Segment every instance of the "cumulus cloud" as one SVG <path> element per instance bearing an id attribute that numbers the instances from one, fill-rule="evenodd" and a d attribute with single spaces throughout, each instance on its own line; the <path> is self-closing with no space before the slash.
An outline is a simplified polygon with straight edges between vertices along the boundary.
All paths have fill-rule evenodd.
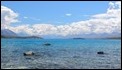
<path id="1" fill-rule="evenodd" d="M 98 14 L 94 15 L 88 20 L 76 22 L 72 22 L 71 24 L 61 25 L 56 26 L 56 25 L 41 23 L 41 24 L 25 25 L 18 26 L 14 27 L 9 27 L 9 28 L 17 33 L 23 32 L 28 34 L 31 35 L 38 35 L 42 36 L 47 35 L 52 35 L 65 36 L 63 37 L 68 36 L 84 35 L 93 34 L 105 34 L 103 33 L 108 34 L 117 33 L 121 33 L 121 2 L 111 2 L 109 3 L 109 7 L 106 11 L 106 13 Z"/>
<path id="2" fill-rule="evenodd" d="M 106 13 L 94 15 L 91 17 L 96 18 L 105 19 L 109 18 L 107 19 L 112 18 L 120 18 L 121 16 L 121 2 L 114 2 L 116 3 L 110 2 L 109 4 L 109 8 L 108 8 Z"/>
<path id="3" fill-rule="evenodd" d="M 106 33 L 104 32 L 109 33 L 116 32 L 121 33 L 121 2 L 113 2 L 115 3 L 111 2 L 109 4 L 109 8 L 108 8 L 106 13 L 94 15 L 92 17 L 96 19 L 91 19 L 92 22 L 95 21 L 94 23 L 96 23 L 95 27 L 96 25 L 96 27 L 94 31 L 92 32 L 99 33 L 101 32 L 104 33 L 102 32 Z"/>
<path id="4" fill-rule="evenodd" d="M 10 29 L 16 33 L 19 34 L 20 33 L 24 33 L 29 35 L 33 35 L 33 29 L 29 27 L 31 26 L 27 24 L 26 25 L 22 25 L 14 27 L 9 26 L 9 30 Z"/>
<path id="5" fill-rule="evenodd" d="M 12 23 L 18 22 L 17 16 L 18 18 L 18 13 L 15 13 L 14 11 L 7 7 L 3 6 L 1 6 L 1 28 L 6 28 Z"/>

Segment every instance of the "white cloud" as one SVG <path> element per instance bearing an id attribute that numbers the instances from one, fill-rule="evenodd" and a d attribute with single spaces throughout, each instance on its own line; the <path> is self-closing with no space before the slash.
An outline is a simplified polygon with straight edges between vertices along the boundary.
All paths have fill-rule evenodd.
<path id="1" fill-rule="evenodd" d="M 110 2 L 109 4 L 109 8 L 108 8 L 106 13 L 94 15 L 91 17 L 103 19 L 114 18 L 120 18 L 121 16 L 121 10 L 120 5 L 122 5 L 118 2 L 112 3 L 114 2 Z"/>
<path id="2" fill-rule="evenodd" d="M 121 10 L 121 1 L 118 1 L 114 4 L 117 5 Z"/>
<path id="3" fill-rule="evenodd" d="M 121 3 L 119 2 L 111 2 L 109 3 L 109 7 L 106 12 L 106 13 L 99 14 L 93 15 L 91 19 L 83 21 L 76 22 L 70 23 L 72 24 L 60 25 L 56 26 L 56 25 L 41 23 L 41 24 L 28 25 L 24 25 L 15 27 L 9 27 L 9 28 L 17 33 L 24 32 L 30 35 L 42 35 L 40 36 L 47 35 L 53 35 L 66 36 L 85 35 L 94 33 L 95 34 L 105 34 L 103 33 L 111 34 L 115 32 L 116 33 L 121 33 L 121 9 L 120 7 Z"/>
<path id="4" fill-rule="evenodd" d="M 26 19 L 29 17 L 24 16 L 26 17 L 22 17 Z"/>
<path id="5" fill-rule="evenodd" d="M 95 30 L 92 32 L 99 33 L 104 33 L 102 32 L 106 33 L 110 33 L 115 32 L 121 33 L 121 9 L 120 5 L 121 7 L 121 2 L 113 2 L 115 3 L 111 2 L 109 4 L 109 8 L 108 8 L 106 13 L 94 15 L 92 17 L 96 18 L 91 20 L 96 21 L 93 23 L 98 23 L 95 25 L 97 25 Z"/>
<path id="6" fill-rule="evenodd" d="M 12 23 L 18 22 L 17 16 L 18 18 L 18 13 L 16 13 L 12 10 L 11 9 L 4 6 L 1 6 L 1 28 L 6 28 Z"/>
<path id="7" fill-rule="evenodd" d="M 71 16 L 73 14 L 67 13 L 69 14 L 64 14 L 67 16 Z"/>
<path id="8" fill-rule="evenodd" d="M 26 17 L 26 16 L 22 18 L 26 19 L 37 20 L 35 21 L 39 20 L 37 21 L 42 20 L 34 17 Z"/>
<path id="9" fill-rule="evenodd" d="M 109 6 L 110 4 L 109 9 L 111 9 L 115 8 L 115 4 L 113 2 L 109 2 Z"/>
<path id="10" fill-rule="evenodd" d="M 30 25 L 26 24 L 27 25 L 22 25 L 14 27 L 9 26 L 9 29 L 13 31 L 14 31 L 14 32 L 19 34 L 20 33 L 24 33 L 30 35 L 34 35 L 33 30 L 34 29 L 30 28 Z"/>

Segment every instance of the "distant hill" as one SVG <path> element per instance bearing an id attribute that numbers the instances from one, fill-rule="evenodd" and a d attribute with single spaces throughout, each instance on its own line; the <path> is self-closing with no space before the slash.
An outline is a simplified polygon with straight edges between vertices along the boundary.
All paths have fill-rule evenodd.
<path id="1" fill-rule="evenodd" d="M 1 37 L 17 37 L 17 34 L 12 31 L 8 29 L 2 29 L 1 32 Z"/>
<path id="2" fill-rule="evenodd" d="M 86 39 L 84 38 L 72 38 L 75 39 Z"/>
<path id="3" fill-rule="evenodd" d="M 41 37 L 35 36 L 19 36 L 17 37 L 13 37 L 16 38 L 26 39 L 30 38 L 39 39 L 43 39 Z"/>
<path id="4" fill-rule="evenodd" d="M 121 37 L 107 37 L 109 38 L 105 38 L 108 39 L 121 39 Z"/>
<path id="5" fill-rule="evenodd" d="M 114 36 L 116 37 L 112 36 L 114 37 L 109 37 L 97 38 L 72 38 L 75 39 L 121 39 L 121 37 L 118 37 Z"/>
<path id="6" fill-rule="evenodd" d="M 1 30 L 1 38 L 18 38 L 25 39 L 30 38 L 34 38 L 43 39 L 41 37 L 33 36 L 19 36 L 15 33 L 12 31 L 8 29 L 5 29 Z"/>

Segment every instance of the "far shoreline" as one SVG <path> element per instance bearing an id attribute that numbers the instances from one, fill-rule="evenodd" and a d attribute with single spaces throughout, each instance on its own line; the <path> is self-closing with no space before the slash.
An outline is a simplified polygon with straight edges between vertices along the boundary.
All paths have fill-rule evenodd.
<path id="1" fill-rule="evenodd" d="M 1 39 L 46 39 L 44 40 L 48 39 L 46 40 L 51 39 L 66 39 L 79 40 L 121 40 L 121 38 L 8 38 L 10 37 L 6 38 L 2 38 L 1 36 Z"/>

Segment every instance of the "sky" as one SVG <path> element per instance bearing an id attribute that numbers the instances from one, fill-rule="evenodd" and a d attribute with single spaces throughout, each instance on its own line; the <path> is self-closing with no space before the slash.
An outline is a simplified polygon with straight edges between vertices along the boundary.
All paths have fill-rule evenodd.
<path id="1" fill-rule="evenodd" d="M 35 35 L 44 37 L 49 38 L 54 38 L 59 37 L 63 38 L 74 37 L 96 37 L 113 36 L 111 35 L 117 36 L 121 34 L 121 2 L 109 1 L 2 1 L 1 4 L 1 28 L 4 29 L 9 29 L 16 33 L 20 35 Z"/>

